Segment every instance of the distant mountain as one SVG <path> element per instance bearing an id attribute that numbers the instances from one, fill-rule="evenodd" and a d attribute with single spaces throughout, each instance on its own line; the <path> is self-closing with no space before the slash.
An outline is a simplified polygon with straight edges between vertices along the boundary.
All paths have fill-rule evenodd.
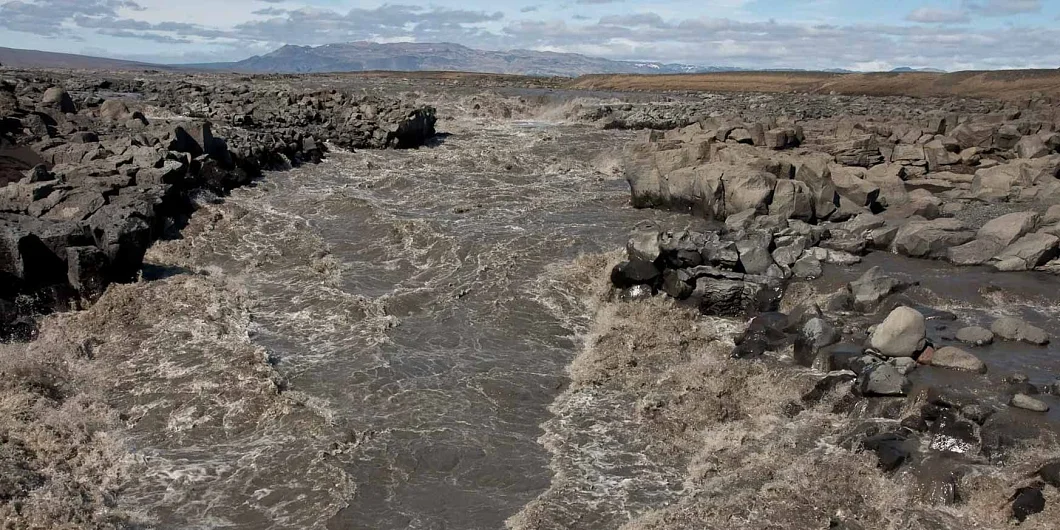
<path id="1" fill-rule="evenodd" d="M 923 68 L 899 67 L 891 70 L 891 73 L 946 73 L 946 71 L 944 70 L 929 68 Z"/>
<path id="2" fill-rule="evenodd" d="M 323 45 L 316 47 L 287 45 L 271 53 L 236 62 L 193 66 L 253 73 L 293 73 L 348 72 L 379 70 L 400 71 L 458 71 L 487 73 L 574 77 L 587 74 L 631 73 L 640 74 L 667 73 L 697 73 L 738 70 L 734 68 L 704 67 L 653 62 L 617 61 L 569 53 L 542 52 L 527 50 L 493 51 L 478 50 L 452 43 L 386 43 L 355 42 Z"/>
<path id="3" fill-rule="evenodd" d="M 79 55 L 6 48 L 0 47 L 0 65 L 12 68 L 43 68 L 101 70 L 139 70 L 165 68 L 169 67 L 136 62 Z"/>

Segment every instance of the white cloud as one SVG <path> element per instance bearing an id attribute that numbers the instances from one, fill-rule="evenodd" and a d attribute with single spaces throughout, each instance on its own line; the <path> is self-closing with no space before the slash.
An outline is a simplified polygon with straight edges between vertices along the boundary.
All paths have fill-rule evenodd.
<path id="1" fill-rule="evenodd" d="M 910 13 L 905 19 L 909 21 L 923 23 L 965 23 L 970 22 L 970 17 L 967 11 L 961 10 L 953 10 L 930 8 L 918 8 Z"/>

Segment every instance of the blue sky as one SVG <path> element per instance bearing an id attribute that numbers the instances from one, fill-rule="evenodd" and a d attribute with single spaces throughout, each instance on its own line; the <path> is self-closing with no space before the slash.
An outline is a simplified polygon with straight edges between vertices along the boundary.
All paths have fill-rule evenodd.
<path id="1" fill-rule="evenodd" d="M 288 44 L 312 45 L 361 40 L 380 41 L 454 42 L 484 49 L 520 48 L 579 53 L 616 59 L 665 61 L 704 65 L 773 68 L 848 68 L 858 70 L 887 70 L 898 66 L 929 67 L 947 69 L 1060 68 L 1060 0 L 560 0 L 452 0 L 429 3 L 323 0 L 0 0 L 0 46 L 26 48 L 172 63 L 237 60 Z"/>

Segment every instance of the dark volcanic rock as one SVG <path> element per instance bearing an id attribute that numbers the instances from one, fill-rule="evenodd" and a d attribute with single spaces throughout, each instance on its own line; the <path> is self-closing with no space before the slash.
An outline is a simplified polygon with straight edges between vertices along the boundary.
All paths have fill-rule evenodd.
<path id="1" fill-rule="evenodd" d="M 409 105 L 386 97 L 303 89 L 275 80 L 252 80 L 249 86 L 221 76 L 157 76 L 123 84 L 123 90 L 136 94 L 127 100 L 104 99 L 102 84 L 68 74 L 60 80 L 25 73 L 0 83 L 0 335 L 7 337 L 31 314 L 77 306 L 97 300 L 109 283 L 135 280 L 147 249 L 169 227 L 195 209 L 193 197 L 204 189 L 220 194 L 249 183 L 266 169 L 282 169 L 305 162 L 320 162 L 329 143 L 345 148 L 414 148 L 425 144 L 434 135 L 435 115 L 433 108 Z M 147 119 L 130 105 L 164 107 L 180 117 Z M 86 107 L 79 110 L 70 92 L 60 87 L 67 86 Z"/>

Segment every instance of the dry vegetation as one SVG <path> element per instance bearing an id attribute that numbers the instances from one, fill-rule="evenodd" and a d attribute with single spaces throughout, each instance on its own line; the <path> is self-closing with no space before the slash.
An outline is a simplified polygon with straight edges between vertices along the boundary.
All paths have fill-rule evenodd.
<path id="1" fill-rule="evenodd" d="M 937 97 L 947 96 L 956 97 L 992 98 L 1012 100 L 1026 99 L 1038 94 L 1049 97 L 1060 98 L 1060 70 L 1013 70 L 1007 71 L 977 72 L 973 71 L 943 74 L 929 73 L 893 73 L 837 74 L 813 72 L 743 72 L 679 75 L 593 75 L 581 77 L 570 82 L 570 88 L 600 90 L 740 92 L 783 92 L 834 93 L 847 95 Z"/>
<path id="2" fill-rule="evenodd" d="M 124 450 L 112 434 L 119 426 L 118 414 L 104 402 L 94 383 L 100 376 L 90 372 L 92 344 L 67 335 L 63 329 L 53 329 L 31 345 L 0 345 L 0 520 L 4 529 L 57 528 L 116 528 L 125 526 L 128 518 L 115 508 L 115 498 L 128 473 Z"/>

